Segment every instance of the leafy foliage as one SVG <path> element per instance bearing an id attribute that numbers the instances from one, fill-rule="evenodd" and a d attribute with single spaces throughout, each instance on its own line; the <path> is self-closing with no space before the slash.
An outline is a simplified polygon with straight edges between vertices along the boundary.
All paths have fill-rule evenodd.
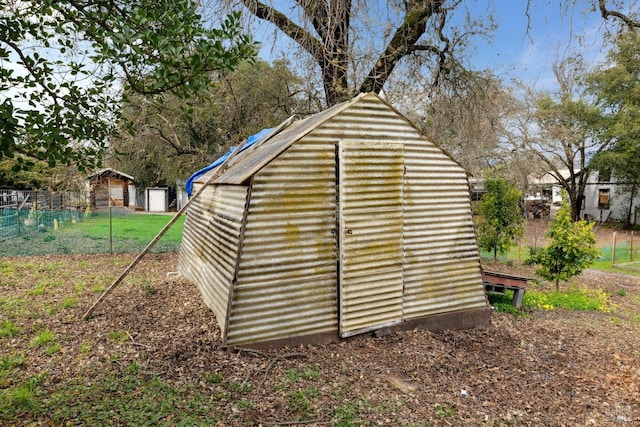
<path id="1" fill-rule="evenodd" d="M 100 164 L 101 156 L 107 146 L 107 138 L 115 133 L 120 116 L 121 92 L 159 96 L 169 93 L 179 97 L 187 97 L 206 91 L 210 83 L 209 72 L 220 70 L 231 70 L 244 60 L 255 56 L 255 46 L 248 36 L 241 33 L 238 13 L 230 14 L 218 28 L 205 28 L 196 3 L 190 0 L 86 0 L 42 0 L 38 1 L 3 1 L 0 17 L 0 89 L 4 99 L 0 105 L 0 157 L 15 158 L 14 170 L 32 167 L 34 160 L 45 160 L 50 167 L 57 163 L 76 164 L 81 170 Z"/>
<path id="2" fill-rule="evenodd" d="M 522 196 L 521 192 L 516 188 L 514 184 L 494 173 L 486 175 L 485 182 L 485 193 L 480 203 L 480 210 L 482 218 L 478 226 L 478 241 L 481 248 L 494 253 L 494 261 L 498 254 L 507 251 L 512 247 L 516 238 L 522 236 L 524 219 L 521 213 L 519 202 Z"/>
<path id="3" fill-rule="evenodd" d="M 565 292 L 549 292 L 527 291 L 523 300 L 523 307 L 530 308 L 550 310 L 560 308 L 571 310 L 611 311 L 613 306 L 606 292 L 600 289 L 593 290 L 581 288 L 573 288 Z"/>
<path id="4" fill-rule="evenodd" d="M 633 199 L 640 189 L 640 34 L 630 31 L 619 35 L 615 41 L 615 47 L 608 55 L 610 62 L 606 67 L 595 71 L 586 76 L 588 91 L 597 98 L 602 116 L 603 132 L 612 143 L 609 149 L 597 154 L 589 165 L 603 174 L 612 174 L 619 184 L 620 193 L 628 195 L 627 210 L 624 216 L 627 223 L 631 223 Z"/>
<path id="5" fill-rule="evenodd" d="M 586 66 L 581 56 L 566 58 L 553 66 L 553 71 L 560 90 L 556 93 L 550 92 L 531 94 L 534 110 L 532 117 L 538 129 L 524 141 L 524 147 L 545 164 L 549 175 L 566 191 L 571 209 L 571 220 L 579 219 L 587 182 L 591 171 L 588 166 L 589 157 L 606 149 L 611 140 L 602 135 L 599 110 L 585 91 L 582 81 Z"/>
<path id="6" fill-rule="evenodd" d="M 216 83 L 207 94 L 183 100 L 175 96 L 166 96 L 161 99 L 153 96 L 132 95 L 123 113 L 135 130 L 135 134 L 114 138 L 111 142 L 113 153 L 108 160 L 110 165 L 135 177 L 138 186 L 171 185 L 178 180 L 183 180 L 195 171 L 210 163 L 231 147 L 239 144 L 247 137 L 265 128 L 272 127 L 300 110 L 300 101 L 296 95 L 300 79 L 291 72 L 284 61 L 277 61 L 271 64 L 258 60 L 254 63 L 242 63 L 233 73 L 219 74 L 212 78 Z"/>
<path id="7" fill-rule="evenodd" d="M 559 289 L 559 282 L 568 280 L 572 277 L 578 275 L 598 258 L 600 252 L 596 245 L 596 241 L 593 229 L 593 224 L 583 220 L 575 222 L 571 222 L 570 207 L 564 199 L 561 207 L 552 221 L 546 236 L 549 240 L 548 246 L 532 252 L 529 259 L 531 263 L 540 265 L 536 273 L 545 279 L 555 282 L 557 293 Z"/>

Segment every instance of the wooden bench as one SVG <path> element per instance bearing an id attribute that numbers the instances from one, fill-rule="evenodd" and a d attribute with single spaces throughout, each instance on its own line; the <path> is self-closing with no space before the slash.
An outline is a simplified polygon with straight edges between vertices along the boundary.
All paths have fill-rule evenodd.
<path id="1" fill-rule="evenodd" d="M 527 283 L 534 279 L 528 277 L 518 276 L 495 272 L 487 271 L 483 271 L 483 279 L 486 291 L 505 294 L 507 290 L 511 290 L 514 292 L 512 301 L 512 305 L 518 309 L 521 309 L 522 305 L 522 301 Z"/>

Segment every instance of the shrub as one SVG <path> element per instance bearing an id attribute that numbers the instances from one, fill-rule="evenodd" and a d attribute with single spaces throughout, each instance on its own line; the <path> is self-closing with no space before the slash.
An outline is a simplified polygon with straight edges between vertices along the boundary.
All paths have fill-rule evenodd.
<path id="1" fill-rule="evenodd" d="M 537 273 L 543 278 L 555 283 L 557 292 L 559 292 L 559 282 L 568 280 L 572 277 L 579 274 L 599 257 L 600 252 L 596 245 L 596 241 L 592 226 L 589 222 L 585 221 L 572 222 L 568 203 L 563 200 L 562 206 L 554 218 L 546 235 L 550 243 L 545 247 L 531 252 L 528 262 L 539 266 Z"/>
<path id="2" fill-rule="evenodd" d="M 503 253 L 509 250 L 514 244 L 515 239 L 522 236 L 524 219 L 521 213 L 519 202 L 522 196 L 521 192 L 510 182 L 505 179 L 494 174 L 488 174 L 485 179 L 485 192 L 480 203 L 480 211 L 483 217 L 478 225 L 478 242 L 480 247 L 487 251 L 493 252 L 495 262 L 498 253 Z"/>

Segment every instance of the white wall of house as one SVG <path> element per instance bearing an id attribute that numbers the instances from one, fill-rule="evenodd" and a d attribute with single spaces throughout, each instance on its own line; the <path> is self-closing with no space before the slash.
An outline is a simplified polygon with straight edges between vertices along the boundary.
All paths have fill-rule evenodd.
<path id="1" fill-rule="evenodd" d="M 628 213 L 629 203 L 629 195 L 621 192 L 622 188 L 615 182 L 615 177 L 611 177 L 611 180 L 604 182 L 599 182 L 598 173 L 592 172 L 587 183 L 585 190 L 585 198 L 581 213 L 581 217 L 586 217 L 593 220 L 601 221 L 609 220 L 622 221 Z M 636 224 L 640 223 L 640 195 L 636 195 L 632 203 L 632 208 L 631 223 Z"/>
<path id="2" fill-rule="evenodd" d="M 622 192 L 621 186 L 616 183 L 615 177 L 611 177 L 611 179 L 601 182 L 600 181 L 598 172 L 593 171 L 590 175 L 586 185 L 583 204 L 581 208 L 580 217 L 598 221 L 621 221 L 625 219 L 628 213 L 629 203 L 629 195 Z M 551 186 L 551 203 L 558 205 L 561 201 L 561 187 L 555 182 L 555 178 L 551 174 L 547 174 L 540 178 L 530 180 L 537 189 L 542 188 L 547 189 Z M 632 200 L 632 210 L 630 222 L 633 224 L 640 224 L 640 193 Z M 569 170 L 560 171 L 563 177 L 567 178 L 569 175 Z"/>

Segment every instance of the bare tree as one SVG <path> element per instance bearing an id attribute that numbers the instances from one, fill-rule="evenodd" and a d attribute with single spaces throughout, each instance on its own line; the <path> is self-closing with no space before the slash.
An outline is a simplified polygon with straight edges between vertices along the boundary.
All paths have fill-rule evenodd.
<path id="1" fill-rule="evenodd" d="M 509 163 L 513 153 L 505 143 L 510 140 L 510 126 L 521 107 L 520 103 L 503 85 L 501 80 L 489 72 L 478 73 L 460 72 L 455 82 L 455 86 L 445 84 L 433 89 L 426 99 L 428 99 L 425 112 L 424 133 L 446 150 L 474 176 L 482 176 L 482 172 L 487 168 L 501 164 Z"/>
<path id="2" fill-rule="evenodd" d="M 271 23 L 312 57 L 321 74 L 321 78 L 327 106 L 350 98 L 358 92 L 373 92 L 380 93 L 388 79 L 403 59 L 411 57 L 429 65 L 432 73 L 431 82 L 436 85 L 448 77 L 465 40 L 475 35 L 488 33 L 493 24 L 490 13 L 476 20 L 472 20 L 462 0 L 424 0 L 392 1 L 372 4 L 363 0 L 296 0 L 288 4 L 291 8 L 285 9 L 282 2 L 279 10 L 274 1 L 238 0 L 256 17 Z M 451 24 L 451 19 L 456 13 L 461 24 Z M 231 5 L 235 7 L 235 2 L 230 0 Z"/>

